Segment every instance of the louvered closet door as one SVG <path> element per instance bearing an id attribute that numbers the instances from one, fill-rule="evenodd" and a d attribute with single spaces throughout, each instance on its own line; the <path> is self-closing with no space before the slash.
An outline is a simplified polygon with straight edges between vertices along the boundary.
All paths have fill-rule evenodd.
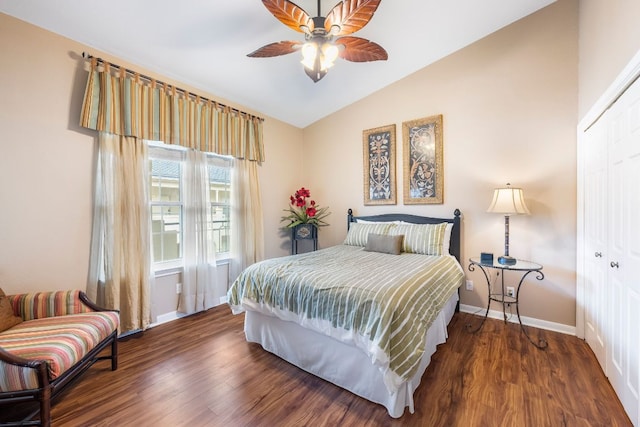
<path id="1" fill-rule="evenodd" d="M 607 260 L 608 264 L 609 304 L 609 337 L 607 375 L 634 424 L 639 425 L 640 370 L 640 81 L 636 81 L 618 100 L 610 109 L 610 126 L 608 134 L 608 174 L 609 200 L 608 222 L 609 228 Z"/>
<path id="2" fill-rule="evenodd" d="M 606 344 L 605 340 L 607 319 L 607 304 L 603 303 L 607 300 L 607 240 L 607 159 L 607 147 L 606 143 L 607 127 L 606 117 L 603 117 L 588 129 L 581 141 L 584 153 L 584 173 L 583 177 L 584 187 L 584 222 L 585 226 L 584 235 L 584 290 L 585 338 L 595 354 L 602 368 L 606 370 Z"/>

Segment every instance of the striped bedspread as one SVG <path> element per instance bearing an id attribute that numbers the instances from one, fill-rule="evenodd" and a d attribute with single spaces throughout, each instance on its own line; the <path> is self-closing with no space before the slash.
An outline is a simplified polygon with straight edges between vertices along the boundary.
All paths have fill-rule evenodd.
<path id="1" fill-rule="evenodd" d="M 405 253 L 393 255 L 364 251 L 362 247 L 339 245 L 311 253 L 267 260 L 248 267 L 233 284 L 228 293 L 228 301 L 234 313 L 249 310 L 255 310 L 289 320 L 358 347 L 371 356 L 371 361 L 382 369 L 387 387 L 392 392 L 415 373 L 422 357 L 427 330 L 445 303 L 463 282 L 464 272 L 453 256 L 431 256 Z"/>

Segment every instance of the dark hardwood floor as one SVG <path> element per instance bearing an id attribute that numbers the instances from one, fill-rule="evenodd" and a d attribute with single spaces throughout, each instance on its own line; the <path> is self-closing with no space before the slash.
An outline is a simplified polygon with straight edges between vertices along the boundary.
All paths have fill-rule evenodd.
<path id="1" fill-rule="evenodd" d="M 434 356 L 415 395 L 416 412 L 397 419 L 390 418 L 383 407 L 369 402 L 292 366 L 244 339 L 243 315 L 233 316 L 227 306 L 220 306 L 210 310 L 162 325 L 120 342 L 119 370 L 111 372 L 106 361 L 96 364 L 59 397 L 53 407 L 53 426 L 408 426 L 627 426 L 631 424 L 587 344 L 575 337 L 547 331 L 532 330 L 532 338 L 542 337 L 550 343 L 547 350 L 536 349 L 520 331 L 519 326 L 489 319 L 482 330 L 474 335 L 468 333 L 464 325 L 481 319 L 469 314 L 457 313 L 449 326 L 450 338 Z"/>

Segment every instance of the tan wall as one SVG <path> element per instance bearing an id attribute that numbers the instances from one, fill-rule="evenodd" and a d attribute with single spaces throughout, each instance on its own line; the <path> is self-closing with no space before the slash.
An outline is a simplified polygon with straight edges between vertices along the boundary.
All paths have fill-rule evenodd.
<path id="1" fill-rule="evenodd" d="M 94 153 L 94 139 L 91 132 L 78 128 L 78 122 L 84 84 L 78 70 L 79 61 L 70 55 L 82 53 L 82 46 L 7 16 L 0 14 L 0 55 L 3 59 L 0 78 L 0 142 L 2 149 L 0 160 L 0 243 L 0 284 L 7 292 L 85 287 L 89 254 Z"/>
<path id="2" fill-rule="evenodd" d="M 86 78 L 80 54 L 85 51 L 219 101 L 239 107 L 225 100 L 163 77 L 6 15 L 0 13 L 0 56 L 2 63 L 0 70 L 0 183 L 0 284 L 7 293 L 26 291 L 85 288 L 88 272 L 92 207 L 93 174 L 95 159 L 95 132 L 78 127 L 80 111 Z M 302 130 L 267 117 L 264 128 L 267 163 L 260 169 L 265 217 L 265 229 L 268 257 L 288 253 L 288 239 L 280 235 L 276 225 L 291 188 L 296 186 L 301 173 L 300 156 Z M 167 298 L 154 299 L 154 307 L 174 307 L 175 288 L 164 279 L 159 289 L 168 288 Z"/>
<path id="3" fill-rule="evenodd" d="M 266 160 L 261 168 L 260 181 L 264 215 L 265 245 L 265 257 L 270 258 L 290 254 L 290 235 L 281 229 L 280 219 L 285 214 L 283 210 L 288 207 L 290 195 L 302 185 L 300 185 L 303 167 L 302 156 L 302 146 L 303 130 L 275 120 L 266 120 L 264 133 L 265 139 Z"/>
<path id="4" fill-rule="evenodd" d="M 306 128 L 304 132 L 305 160 L 305 182 L 320 203 L 331 206 L 330 227 L 320 230 L 320 245 L 324 247 L 340 242 L 346 233 L 345 211 L 351 207 L 360 215 L 395 211 L 434 216 L 451 216 L 456 207 L 463 212 L 463 258 L 478 256 L 482 250 L 500 255 L 503 251 L 504 221 L 500 215 L 486 213 L 494 188 L 509 182 L 523 188 L 532 215 L 511 218 L 511 255 L 543 263 L 546 277 L 542 282 L 528 280 L 522 292 L 521 314 L 566 325 L 575 325 L 576 183 L 577 66 L 578 3 L 574 0 L 561 0 L 534 14 Z M 444 139 L 445 199 L 442 205 L 403 206 L 402 201 L 402 122 L 436 114 L 444 115 Z M 395 123 L 397 131 L 398 206 L 377 207 L 363 206 L 362 130 Z M 474 292 L 462 291 L 462 303 L 477 306 L 486 305 L 487 293 L 481 273 L 466 273 L 476 283 Z"/>
<path id="5" fill-rule="evenodd" d="M 583 117 L 622 70 L 630 60 L 640 49 L 640 2 L 636 0 L 580 0 L 579 25 L 579 118 Z"/>

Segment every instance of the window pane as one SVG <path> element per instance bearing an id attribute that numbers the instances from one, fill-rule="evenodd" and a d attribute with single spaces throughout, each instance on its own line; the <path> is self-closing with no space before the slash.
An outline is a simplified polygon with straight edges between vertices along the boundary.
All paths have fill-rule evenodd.
<path id="1" fill-rule="evenodd" d="M 209 182 L 211 209 L 211 223 L 208 232 L 208 237 L 215 247 L 217 254 L 230 252 L 230 183 L 231 161 L 227 158 L 215 156 L 211 156 L 209 159 L 208 171 L 209 169 Z"/>
<path id="2" fill-rule="evenodd" d="M 211 216 L 212 220 L 211 225 L 209 228 L 209 237 L 215 246 L 216 249 L 216 253 L 222 253 L 229 252 L 230 248 L 230 223 L 229 212 L 230 210 L 229 206 L 221 206 L 212 204 L 211 209 Z"/>
<path id="3" fill-rule="evenodd" d="M 176 161 L 153 159 L 151 163 L 151 201 L 180 202 L 180 162 Z"/>
<path id="4" fill-rule="evenodd" d="M 151 210 L 152 214 L 152 231 L 154 258 L 154 262 L 160 262 L 174 260 L 181 258 L 181 221 L 182 215 L 180 206 L 152 206 Z"/>

